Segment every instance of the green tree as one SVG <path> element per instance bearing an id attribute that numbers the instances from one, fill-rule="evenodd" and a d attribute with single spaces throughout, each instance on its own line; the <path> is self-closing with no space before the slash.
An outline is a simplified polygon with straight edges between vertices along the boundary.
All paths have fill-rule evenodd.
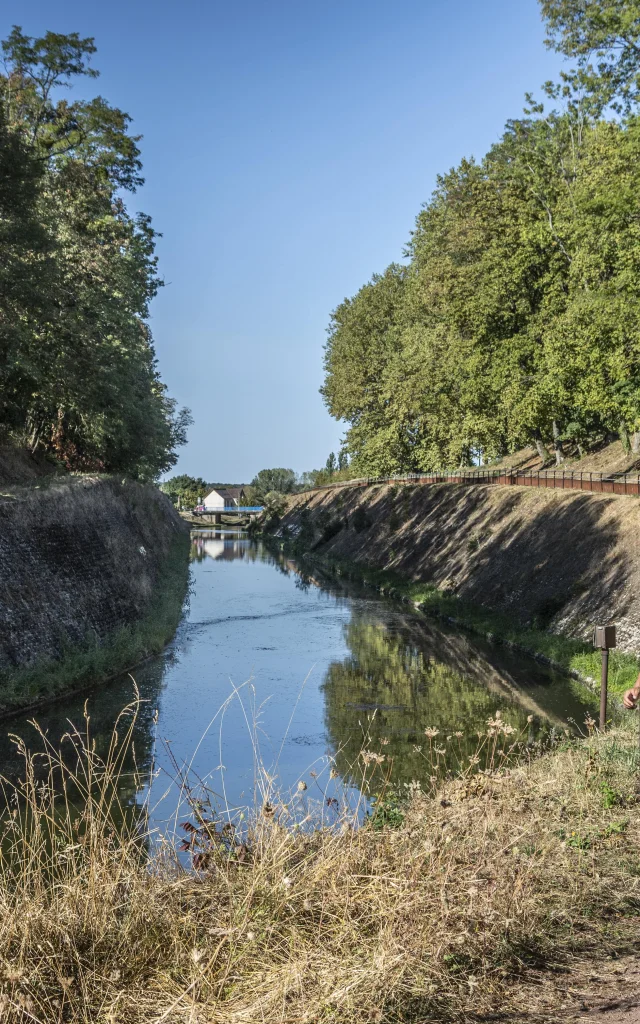
<path id="1" fill-rule="evenodd" d="M 211 486 L 202 478 L 193 477 L 186 474 L 180 474 L 165 481 L 160 485 L 160 489 L 169 496 L 174 503 L 184 509 L 194 508 L 211 490 Z"/>
<path id="2" fill-rule="evenodd" d="M 325 469 L 328 475 L 331 476 L 336 472 L 337 466 L 337 462 L 336 457 L 334 452 L 331 452 L 327 460 L 325 465 Z"/>
<path id="3" fill-rule="evenodd" d="M 22 204 L 17 204 L 10 229 L 16 246 L 8 274 L 15 280 L 23 263 L 22 284 L 1 294 L 0 411 L 3 423 L 32 445 L 52 451 L 71 468 L 121 471 L 149 479 L 176 463 L 175 448 L 184 442 L 190 418 L 187 410 L 177 411 L 159 376 L 148 322 L 149 304 L 161 283 L 157 273 L 154 231 L 147 216 L 128 214 L 121 192 L 141 184 L 138 138 L 129 132 L 130 117 L 100 97 L 90 101 L 59 99 L 60 89 L 79 77 L 97 75 L 88 62 L 95 51 L 94 40 L 48 32 L 42 38 L 30 38 L 16 26 L 3 45 L 6 74 L 0 77 L 0 180 L 14 184 L 19 153 L 23 175 Z"/>
<path id="4" fill-rule="evenodd" d="M 591 113 L 598 113 L 610 104 L 619 112 L 630 113 L 640 99 L 640 3 L 636 0 L 541 0 L 541 7 L 548 29 L 547 45 L 568 57 L 576 59 L 577 67 L 562 74 L 562 88 L 554 89 L 549 82 L 549 91 L 553 95 L 586 96 Z"/>
<path id="5" fill-rule="evenodd" d="M 465 160 L 439 179 L 433 196 L 420 212 L 406 252 L 408 266 L 391 267 L 342 303 L 332 315 L 325 355 L 324 398 L 332 415 L 347 422 L 346 446 L 353 475 L 374 475 L 457 466 L 488 460 L 529 443 L 536 446 L 544 462 L 552 450 L 558 463 L 568 450 L 582 450 L 618 433 L 640 454 L 639 310 L 640 254 L 637 228 L 639 188 L 638 116 L 610 122 L 575 100 L 569 90 L 566 110 L 549 112 L 531 101 L 524 117 L 509 122 L 502 137 L 481 162 Z"/>
<path id="6" fill-rule="evenodd" d="M 271 492 L 282 494 L 292 493 L 296 487 L 296 475 L 293 470 L 284 468 L 262 469 L 252 480 L 250 486 L 253 500 L 260 504 L 264 504 L 267 495 Z"/>

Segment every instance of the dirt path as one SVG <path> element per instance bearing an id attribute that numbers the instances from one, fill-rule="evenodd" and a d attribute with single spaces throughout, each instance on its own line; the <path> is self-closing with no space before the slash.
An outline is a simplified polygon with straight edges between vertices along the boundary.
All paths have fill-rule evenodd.
<path id="1" fill-rule="evenodd" d="M 484 1015 L 468 1017 L 475 1024 L 568 1024 L 640 1024 L 640 934 L 637 954 L 597 963 L 582 962 L 568 974 L 543 972 L 531 975 L 518 992 L 516 1003 L 521 1009 L 506 1009 Z"/>
<path id="2" fill-rule="evenodd" d="M 587 963 L 568 975 L 549 976 L 542 973 L 532 986 L 528 986 L 528 1012 L 518 1020 L 518 1024 L 552 1024 L 596 1024 L 599 1020 L 603 1024 L 640 1024 L 640 936 L 638 955 L 625 956 L 613 961 L 591 965 L 591 971 Z"/>
<path id="3" fill-rule="evenodd" d="M 622 958 L 610 974 L 603 978 L 599 978 L 597 984 L 591 984 L 584 998 L 584 1011 L 575 1019 L 580 1022 L 593 1024 L 597 1021 L 601 1021 L 605 1024 L 640 1024 L 640 940 L 638 956 Z"/>
<path id="4" fill-rule="evenodd" d="M 601 1020 L 607 1024 L 640 1024 L 640 1001 L 637 997 L 636 999 L 610 1002 L 597 1009 L 593 1010 L 587 1015 L 578 1020 L 591 1021 Z"/>

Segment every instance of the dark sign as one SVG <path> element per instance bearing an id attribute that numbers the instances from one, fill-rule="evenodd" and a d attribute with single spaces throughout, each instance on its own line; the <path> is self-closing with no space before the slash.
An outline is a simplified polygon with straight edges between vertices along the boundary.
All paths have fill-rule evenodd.
<path id="1" fill-rule="evenodd" d="M 605 626 L 596 626 L 594 630 L 594 636 L 593 643 L 595 648 L 606 649 L 616 648 L 616 629 L 615 625 L 607 625 Z"/>

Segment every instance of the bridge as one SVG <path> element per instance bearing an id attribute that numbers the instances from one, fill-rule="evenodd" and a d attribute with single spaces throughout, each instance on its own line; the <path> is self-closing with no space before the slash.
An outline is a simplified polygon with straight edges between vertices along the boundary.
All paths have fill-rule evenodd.
<path id="1" fill-rule="evenodd" d="M 202 518 L 204 522 L 220 524 L 222 516 L 239 517 L 246 517 L 251 518 L 263 512 L 263 506 L 236 506 L 212 507 L 201 505 L 186 513 L 196 518 Z"/>

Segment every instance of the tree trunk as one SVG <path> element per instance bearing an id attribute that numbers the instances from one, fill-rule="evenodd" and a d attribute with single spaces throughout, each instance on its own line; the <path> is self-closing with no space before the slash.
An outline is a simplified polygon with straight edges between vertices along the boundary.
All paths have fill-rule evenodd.
<path id="1" fill-rule="evenodd" d="M 627 427 L 626 423 L 622 419 L 619 428 L 619 434 L 622 445 L 625 452 L 631 452 L 631 444 Z"/>
<path id="2" fill-rule="evenodd" d="M 549 454 L 546 448 L 543 443 L 539 431 L 534 436 L 534 444 L 542 463 L 543 468 L 548 461 Z"/>
<path id="3" fill-rule="evenodd" d="M 556 420 L 554 419 L 552 423 L 553 440 L 556 465 L 560 465 L 564 460 L 564 455 L 562 447 L 562 442 L 560 439 L 560 431 Z"/>
<path id="4" fill-rule="evenodd" d="M 640 454 L 640 431 L 635 431 L 629 435 L 630 444 L 631 448 L 631 452 L 636 455 Z"/>
<path id="5" fill-rule="evenodd" d="M 28 416 L 25 425 L 25 434 L 29 435 L 27 443 L 31 453 L 34 454 L 38 446 L 42 428 L 42 423 L 39 424 L 33 420 L 32 416 Z"/>

